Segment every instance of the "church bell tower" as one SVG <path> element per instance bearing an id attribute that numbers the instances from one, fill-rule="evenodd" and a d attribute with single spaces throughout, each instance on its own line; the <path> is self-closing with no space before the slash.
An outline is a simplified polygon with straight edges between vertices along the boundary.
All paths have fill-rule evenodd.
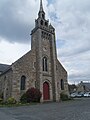
<path id="1" fill-rule="evenodd" d="M 58 101 L 57 88 L 56 70 L 56 63 L 57 59 L 56 46 L 55 35 L 55 31 L 54 27 L 51 24 L 50 25 L 48 20 L 46 20 L 45 15 L 45 11 L 44 13 L 43 7 L 42 0 L 40 0 L 40 9 L 38 13 L 38 17 L 35 21 L 35 27 L 31 32 L 31 49 L 33 52 L 36 58 L 36 67 L 35 65 L 36 69 L 36 87 L 40 89 L 41 92 L 42 90 L 42 99 L 41 101 L 49 100 L 52 101 Z"/>

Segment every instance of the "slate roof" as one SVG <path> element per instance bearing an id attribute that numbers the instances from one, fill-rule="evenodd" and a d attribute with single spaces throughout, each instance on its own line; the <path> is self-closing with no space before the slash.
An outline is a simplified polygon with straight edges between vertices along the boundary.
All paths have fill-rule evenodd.
<path id="1" fill-rule="evenodd" d="M 88 87 L 86 88 L 90 89 L 90 83 L 86 82 L 87 83 L 83 82 L 83 86 Z"/>
<path id="2" fill-rule="evenodd" d="M 7 70 L 10 66 L 11 65 L 4 64 L 0 64 L 0 72 L 3 72 Z"/>

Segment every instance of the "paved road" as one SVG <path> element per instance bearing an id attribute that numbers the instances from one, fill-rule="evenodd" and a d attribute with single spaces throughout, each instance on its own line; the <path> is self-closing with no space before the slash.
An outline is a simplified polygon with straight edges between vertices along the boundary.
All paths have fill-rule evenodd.
<path id="1" fill-rule="evenodd" d="M 80 99 L 73 101 L 64 102 L 58 103 L 51 103 L 35 105 L 19 107 L 9 108 L 0 108 L 0 120 L 90 120 L 90 100 L 89 98 L 87 99 Z"/>

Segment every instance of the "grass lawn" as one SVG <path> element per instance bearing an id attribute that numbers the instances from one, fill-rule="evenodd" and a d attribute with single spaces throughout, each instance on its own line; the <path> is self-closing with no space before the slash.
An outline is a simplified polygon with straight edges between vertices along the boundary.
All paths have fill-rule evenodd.
<path id="1" fill-rule="evenodd" d="M 34 102 L 32 103 L 22 103 L 10 104 L 0 104 L 0 107 L 14 107 L 25 106 L 36 105 L 40 103 L 36 103 Z"/>

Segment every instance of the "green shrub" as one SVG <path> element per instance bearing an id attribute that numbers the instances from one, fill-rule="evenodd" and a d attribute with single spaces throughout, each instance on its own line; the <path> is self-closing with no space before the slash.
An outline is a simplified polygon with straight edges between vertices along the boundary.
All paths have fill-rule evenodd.
<path id="1" fill-rule="evenodd" d="M 61 100 L 64 101 L 69 100 L 69 98 L 67 94 L 61 93 L 60 96 Z"/>
<path id="2" fill-rule="evenodd" d="M 15 98 L 11 97 L 7 99 L 6 103 L 9 104 L 16 104 L 16 102 Z"/>
<path id="3" fill-rule="evenodd" d="M 27 103 L 27 96 L 25 92 L 21 97 L 20 99 L 21 103 Z"/>
<path id="4" fill-rule="evenodd" d="M 0 99 L 0 104 L 2 104 L 3 103 L 3 99 L 1 97 Z"/>
<path id="5" fill-rule="evenodd" d="M 1 93 L 0 96 L 0 98 L 4 99 L 3 98 L 3 93 Z"/>

